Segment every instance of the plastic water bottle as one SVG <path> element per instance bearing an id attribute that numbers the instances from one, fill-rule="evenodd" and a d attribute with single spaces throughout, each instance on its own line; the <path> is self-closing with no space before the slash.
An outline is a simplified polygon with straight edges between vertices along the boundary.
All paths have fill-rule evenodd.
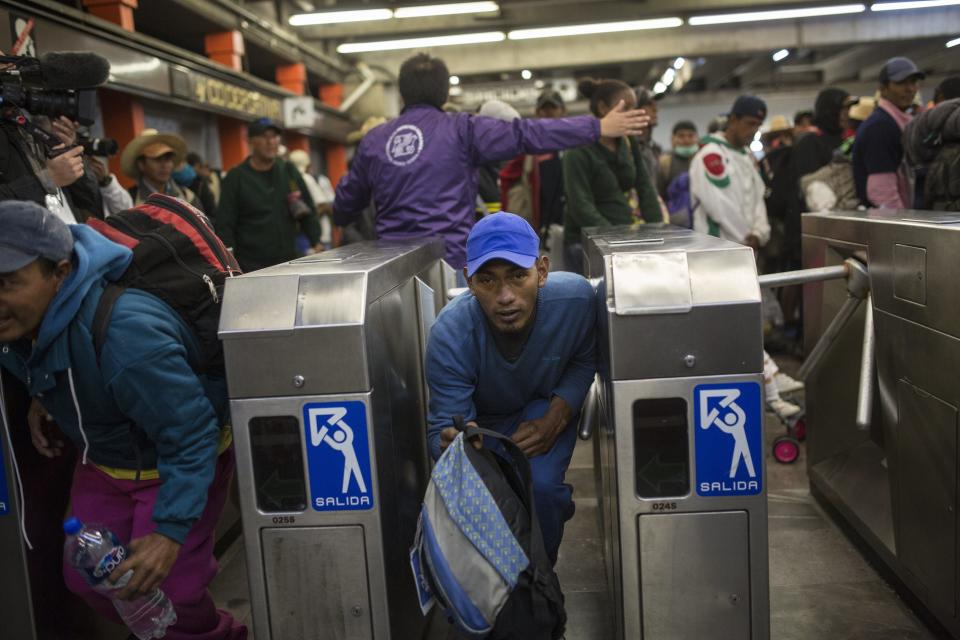
<path id="1" fill-rule="evenodd" d="M 63 526 L 66 535 L 65 558 L 86 580 L 96 590 L 110 596 L 118 613 L 128 628 L 141 640 L 165 637 L 167 627 L 175 623 L 177 618 L 173 605 L 160 589 L 135 600 L 120 600 L 109 592 L 122 588 L 129 580 L 133 572 L 129 571 L 113 586 L 106 579 L 128 556 L 128 551 L 112 531 L 95 525 L 85 526 L 78 518 L 69 518 Z"/>

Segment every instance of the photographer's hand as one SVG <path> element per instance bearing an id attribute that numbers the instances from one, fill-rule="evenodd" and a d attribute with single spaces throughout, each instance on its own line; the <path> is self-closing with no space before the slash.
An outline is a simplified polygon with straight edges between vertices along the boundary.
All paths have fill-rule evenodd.
<path id="1" fill-rule="evenodd" d="M 84 168 L 82 155 L 84 151 L 82 147 L 77 146 L 68 150 L 53 158 L 47 159 L 46 168 L 54 184 L 58 187 L 64 187 L 72 184 L 84 175 Z M 63 146 L 59 146 L 54 149 L 59 149 Z"/>
<path id="2" fill-rule="evenodd" d="M 66 117 L 62 115 L 51 121 L 53 132 L 67 147 L 71 146 L 75 144 L 77 139 L 77 131 L 79 124 L 70 120 Z"/>

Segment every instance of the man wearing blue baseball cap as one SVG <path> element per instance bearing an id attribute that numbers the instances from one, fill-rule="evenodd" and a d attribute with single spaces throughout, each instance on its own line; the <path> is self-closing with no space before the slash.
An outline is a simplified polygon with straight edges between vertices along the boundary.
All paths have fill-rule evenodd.
<path id="1" fill-rule="evenodd" d="M 440 314 L 431 331 L 426 357 L 426 376 L 430 391 L 428 438 L 431 453 L 436 459 L 458 433 L 453 426 L 454 416 L 510 436 L 530 459 L 537 512 L 548 554 L 555 563 L 565 521 L 573 515 L 572 489 L 563 480 L 575 445 L 577 416 L 596 372 L 596 304 L 594 290 L 582 276 L 563 272 L 549 273 L 549 259 L 539 254 L 539 238 L 527 221 L 515 214 L 503 212 L 486 217 L 475 225 L 468 236 L 465 274 L 470 290 L 453 300 Z"/>
<path id="2" fill-rule="evenodd" d="M 875 110 L 859 127 L 853 148 L 852 162 L 855 187 L 861 203 L 868 207 L 901 209 L 914 207 L 913 190 L 905 164 L 902 140 L 902 133 L 913 117 L 910 111 L 925 75 L 909 58 L 895 57 L 888 60 L 881 69 L 879 76 L 880 99 Z"/>
<path id="3" fill-rule="evenodd" d="M 201 352 L 191 329 L 173 309 L 149 292 L 128 288 L 116 300 L 101 351 L 97 354 L 91 328 L 106 282 L 117 280 L 131 264 L 132 252 L 85 225 L 67 225 L 52 213 L 31 201 L 0 201 L 0 374 L 17 379 L 80 451 L 70 491 L 71 513 L 83 521 L 104 524 L 127 544 L 131 554 L 108 578 L 112 583 L 131 570 L 133 575 L 114 597 L 125 599 L 144 596 L 160 586 L 174 605 L 178 621 L 166 630 L 166 639 L 242 640 L 247 630 L 226 613 L 218 610 L 206 588 L 217 572 L 213 551 L 215 528 L 226 500 L 234 465 L 230 431 L 219 427 L 229 423 L 225 382 L 211 372 L 199 373 Z M 71 566 L 64 569 L 66 586 L 104 616 L 120 621 L 109 597 L 91 586 Z M 29 421 L 32 442 L 40 454 L 51 459 L 62 455 L 61 447 L 36 421 Z"/>

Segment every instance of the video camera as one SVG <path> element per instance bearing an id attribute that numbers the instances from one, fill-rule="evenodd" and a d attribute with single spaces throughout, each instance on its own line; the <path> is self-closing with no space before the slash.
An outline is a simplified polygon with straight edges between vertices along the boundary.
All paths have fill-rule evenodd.
<path id="1" fill-rule="evenodd" d="M 117 140 L 110 138 L 93 138 L 88 135 L 78 135 L 77 142 L 84 150 L 84 154 L 92 156 L 103 157 L 110 157 L 116 155 L 119 151 L 119 144 Z"/>
<path id="2" fill-rule="evenodd" d="M 88 126 L 94 123 L 96 114 L 96 94 L 94 88 L 106 82 L 109 76 L 110 66 L 106 59 L 96 54 L 88 52 L 50 52 L 38 58 L 23 56 L 0 56 L 0 65 L 7 65 L 0 72 L 0 106 L 6 118 L 24 126 L 23 118 L 18 119 L 15 114 L 7 114 L 8 107 L 16 107 L 34 115 L 41 115 L 55 118 L 62 115 L 83 125 Z M 31 128 L 31 133 L 37 137 L 36 130 Z"/>

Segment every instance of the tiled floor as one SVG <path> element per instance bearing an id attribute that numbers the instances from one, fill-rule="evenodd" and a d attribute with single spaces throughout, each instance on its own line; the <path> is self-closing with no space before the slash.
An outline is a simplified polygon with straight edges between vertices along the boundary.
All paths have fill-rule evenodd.
<path id="1" fill-rule="evenodd" d="M 769 443 L 783 432 L 779 422 L 768 415 L 766 427 L 769 512 L 771 638 L 777 640 L 922 640 L 935 638 L 876 573 L 810 497 L 804 455 L 793 465 L 779 465 L 769 454 Z M 574 485 L 577 510 L 574 519 L 567 524 L 557 569 L 565 594 L 569 621 L 566 640 L 609 640 L 613 637 L 610 598 L 607 591 L 597 513 L 598 507 L 594 484 L 592 443 L 578 442 L 567 478 Z M 218 606 L 232 612 L 239 620 L 250 622 L 250 608 L 242 541 L 238 541 L 221 560 L 221 570 L 211 587 Z M 437 624 L 430 638 L 445 638 L 443 624 Z"/>

